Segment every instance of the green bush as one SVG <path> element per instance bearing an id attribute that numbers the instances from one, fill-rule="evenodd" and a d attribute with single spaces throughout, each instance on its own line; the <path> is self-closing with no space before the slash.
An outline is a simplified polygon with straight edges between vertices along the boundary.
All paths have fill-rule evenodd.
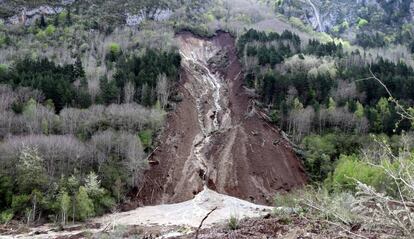
<path id="1" fill-rule="evenodd" d="M 356 154 L 362 145 L 362 142 L 369 140 L 369 138 L 358 135 L 353 135 L 342 133 L 327 133 L 329 134 L 317 135 L 309 135 L 303 139 L 301 144 L 305 151 L 304 165 L 312 180 L 316 182 L 322 182 L 328 175 L 334 171 L 338 158 L 340 154 Z"/>
<path id="2" fill-rule="evenodd" d="M 229 229 L 231 230 L 235 230 L 239 229 L 239 219 L 235 216 L 231 216 L 228 220 L 227 224 Z"/>
<path id="3" fill-rule="evenodd" d="M 347 29 L 349 28 L 349 24 L 348 21 L 345 20 L 341 25 L 342 28 L 346 30 Z"/>
<path id="4" fill-rule="evenodd" d="M 138 135 L 144 148 L 150 148 L 152 144 L 152 139 L 153 131 L 148 129 L 148 130 L 141 131 Z"/>
<path id="5" fill-rule="evenodd" d="M 302 20 L 298 18 L 294 17 L 290 17 L 289 20 L 290 23 L 296 27 L 302 30 L 305 30 L 306 28 L 306 27 Z"/>
<path id="6" fill-rule="evenodd" d="M 359 19 L 357 23 L 358 27 L 361 28 L 365 26 L 369 23 L 366 19 L 360 18 Z"/>
<path id="7" fill-rule="evenodd" d="M 41 30 L 40 29 L 36 35 L 36 37 L 38 40 L 42 40 L 46 39 L 47 35 L 46 35 L 45 31 Z"/>
<path id="8" fill-rule="evenodd" d="M 113 62 L 113 61 L 117 61 L 116 60 L 121 53 L 121 48 L 119 44 L 115 43 L 110 43 L 108 46 L 108 50 L 107 59 Z"/>
<path id="9" fill-rule="evenodd" d="M 30 200 L 30 195 L 13 195 L 11 207 L 13 211 L 18 212 L 22 212 L 29 206 Z"/>
<path id="10" fill-rule="evenodd" d="M 55 26 L 51 25 L 49 25 L 45 30 L 45 32 L 47 36 L 51 36 L 55 33 L 56 29 Z"/>
<path id="11" fill-rule="evenodd" d="M 14 215 L 13 211 L 9 209 L 9 210 L 4 211 L 0 213 L 0 223 L 2 224 L 6 224 L 12 220 L 14 216 Z"/>
<path id="12" fill-rule="evenodd" d="M 378 189 L 382 188 L 386 177 L 382 169 L 378 167 L 372 166 L 366 163 L 361 161 L 357 156 L 353 155 L 349 156 L 341 155 L 337 166 L 331 177 L 326 180 L 325 183 L 328 188 L 333 189 L 337 191 L 354 191 L 358 181 Z"/>
<path id="13" fill-rule="evenodd" d="M 0 74 L 3 74 L 7 73 L 8 69 L 8 66 L 5 64 L 0 64 Z"/>

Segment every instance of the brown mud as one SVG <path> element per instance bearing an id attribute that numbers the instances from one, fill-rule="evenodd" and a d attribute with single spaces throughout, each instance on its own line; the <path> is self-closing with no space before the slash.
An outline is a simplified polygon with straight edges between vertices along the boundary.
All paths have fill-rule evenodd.
<path id="1" fill-rule="evenodd" d="M 160 139 L 161 145 L 151 158 L 151 167 L 145 174 L 145 180 L 141 188 L 137 189 L 136 199 L 144 205 L 150 205 L 182 202 L 191 199 L 206 187 L 222 194 L 233 196 L 256 203 L 271 204 L 273 195 L 279 191 L 288 191 L 305 183 L 307 178 L 300 161 L 295 154 L 289 142 L 282 137 L 281 132 L 263 119 L 255 108 L 252 100 L 244 88 L 242 68 L 236 54 L 235 40 L 229 33 L 219 32 L 213 38 L 200 38 L 186 31 L 177 35 L 182 61 L 181 79 L 177 90 L 184 97 L 174 110 L 168 114 L 166 127 Z"/>

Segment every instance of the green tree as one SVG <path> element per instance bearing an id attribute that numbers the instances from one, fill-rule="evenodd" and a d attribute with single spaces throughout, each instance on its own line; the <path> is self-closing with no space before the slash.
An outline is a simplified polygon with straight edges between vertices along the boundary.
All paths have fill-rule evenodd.
<path id="1" fill-rule="evenodd" d="M 338 191 L 348 190 L 352 191 L 355 190 L 356 180 L 368 185 L 372 186 L 376 188 L 380 188 L 383 183 L 385 179 L 384 173 L 381 168 L 369 165 L 366 163 L 359 160 L 357 156 L 353 155 L 349 156 L 341 155 L 337 166 L 331 178 L 327 179 L 325 183 L 328 187 Z"/>
<path id="2" fill-rule="evenodd" d="M 2 211 L 0 214 L 0 222 L 1 224 L 5 224 L 7 226 L 8 223 L 13 219 L 14 215 L 14 214 L 13 210 L 9 209 L 8 210 Z"/>
<path id="3" fill-rule="evenodd" d="M 58 197 L 58 202 L 61 214 L 62 224 L 65 225 L 67 224 L 68 214 L 71 204 L 71 199 L 69 195 L 66 190 L 64 188 L 60 190 Z"/>
<path id="4" fill-rule="evenodd" d="M 292 104 L 293 109 L 299 110 L 303 109 L 303 105 L 298 98 L 295 98 L 293 101 L 293 106 Z"/>
<path id="5" fill-rule="evenodd" d="M 357 24 L 359 28 L 361 28 L 365 26 L 369 23 L 366 19 L 360 18 L 359 17 Z"/>
<path id="6" fill-rule="evenodd" d="M 37 103 L 32 97 L 25 105 L 23 109 L 23 113 L 26 117 L 31 118 L 35 117 L 36 110 L 37 106 Z"/>
<path id="7" fill-rule="evenodd" d="M 89 196 L 94 199 L 98 199 L 103 196 L 104 192 L 104 190 L 100 185 L 101 183 L 99 179 L 98 181 L 98 177 L 94 172 L 90 172 L 87 176 L 85 180 L 85 186 L 84 186 Z"/>
<path id="8" fill-rule="evenodd" d="M 76 195 L 76 207 L 77 211 L 76 218 L 81 221 L 83 221 L 88 218 L 92 217 L 94 214 L 94 206 L 93 202 L 88 195 L 86 187 L 80 186 L 78 191 Z"/>
<path id="9" fill-rule="evenodd" d="M 48 26 L 45 30 L 45 32 L 47 36 L 51 36 L 55 33 L 56 29 L 54 25 L 48 25 Z"/>
<path id="10" fill-rule="evenodd" d="M 358 118 L 363 118 L 364 116 L 364 108 L 362 104 L 358 101 L 356 103 L 356 109 L 354 113 Z"/>
<path id="11" fill-rule="evenodd" d="M 325 136 L 313 135 L 308 136 L 304 138 L 303 142 L 302 142 L 306 151 L 306 158 L 304 164 L 308 173 L 309 173 L 313 181 L 321 181 L 326 178 L 329 173 L 333 171 L 334 167 L 333 158 L 337 153 L 335 145 L 334 135 L 330 134 Z"/>
<path id="12" fill-rule="evenodd" d="M 116 43 L 110 43 L 108 46 L 108 54 L 107 56 L 108 60 L 112 61 L 112 62 L 116 61 L 121 54 L 122 53 L 120 45 Z"/>
<path id="13" fill-rule="evenodd" d="M 74 77 L 78 79 L 86 77 L 85 76 L 85 72 L 83 68 L 82 63 L 80 56 L 77 56 L 76 59 L 74 67 Z"/>
<path id="14" fill-rule="evenodd" d="M 107 104 L 116 103 L 118 99 L 120 91 L 119 90 L 116 85 L 116 82 L 114 81 L 108 81 L 107 77 L 102 77 L 100 81 L 101 95 L 103 101 Z"/>
<path id="15" fill-rule="evenodd" d="M 18 187 L 17 190 L 22 193 L 31 193 L 33 189 L 40 189 L 44 188 L 47 182 L 46 171 L 43 165 L 43 158 L 39 154 L 37 148 L 28 147 L 24 146 L 19 155 L 16 172 L 16 179 Z"/>
<path id="16" fill-rule="evenodd" d="M 144 147 L 144 148 L 148 148 L 152 146 L 152 137 L 153 133 L 152 130 L 148 129 L 148 130 L 141 131 L 138 135 L 141 142 Z"/>
<path id="17" fill-rule="evenodd" d="M 9 207 L 10 206 L 12 202 L 13 192 L 13 181 L 11 177 L 6 175 L 1 175 L 2 173 L 0 170 L 0 211 L 5 208 Z"/>
<path id="18" fill-rule="evenodd" d="M 389 102 L 386 98 L 382 97 L 380 99 L 375 107 L 374 111 L 376 114 L 376 118 L 374 123 L 374 127 L 377 132 L 386 132 L 391 126 L 391 128 L 394 126 L 390 125 L 389 126 L 391 114 Z"/>
<path id="19" fill-rule="evenodd" d="M 336 109 L 336 103 L 332 97 L 330 97 L 328 103 L 328 110 L 332 112 L 333 111 Z"/>
<path id="20" fill-rule="evenodd" d="M 68 178 L 67 183 L 68 191 L 72 199 L 71 198 L 72 206 L 71 210 L 72 214 L 72 221 L 74 225 L 74 223 L 76 216 L 76 211 L 77 213 L 76 206 L 76 202 L 77 204 L 76 198 L 77 192 L 79 188 L 80 183 L 78 179 L 78 178 L 73 175 Z"/>
<path id="21" fill-rule="evenodd" d="M 20 214 L 21 215 L 29 206 L 30 208 L 30 195 L 26 194 L 20 194 L 18 195 L 13 195 L 12 200 L 11 209 L 15 212 Z"/>

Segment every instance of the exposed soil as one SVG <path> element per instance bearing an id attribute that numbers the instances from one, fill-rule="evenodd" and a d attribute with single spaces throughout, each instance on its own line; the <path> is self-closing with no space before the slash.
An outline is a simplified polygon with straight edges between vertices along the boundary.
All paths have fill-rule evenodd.
<path id="1" fill-rule="evenodd" d="M 382 230 L 364 230 L 358 225 L 351 227 L 326 222 L 328 221 L 314 220 L 310 220 L 305 217 L 296 215 L 290 215 L 287 217 L 277 218 L 269 215 L 262 218 L 249 218 L 241 220 L 237 225 L 237 229 L 231 229 L 228 225 L 224 225 L 213 227 L 203 229 L 199 231 L 198 239 L 258 239 L 269 238 L 292 239 L 355 239 L 359 238 L 374 239 L 385 239 L 396 238 Z M 177 239 L 191 239 L 195 238 L 195 232 L 192 233 L 175 237 Z"/>
<path id="2" fill-rule="evenodd" d="M 208 39 L 197 37 L 190 33 L 186 32 L 176 35 L 183 61 L 180 84 L 178 90 L 184 98 L 168 116 L 166 128 L 160 140 L 160 146 L 150 159 L 152 163 L 151 168 L 147 171 L 143 187 L 138 190 L 136 196 L 139 201 L 146 205 L 181 202 L 189 200 L 202 191 L 205 186 L 220 193 L 263 204 L 270 204 L 273 194 L 278 191 L 287 191 L 306 183 L 306 175 L 289 142 L 284 139 L 278 129 L 274 128 L 261 118 L 243 86 L 242 68 L 237 58 L 234 38 L 228 33 L 218 32 L 216 36 Z"/>

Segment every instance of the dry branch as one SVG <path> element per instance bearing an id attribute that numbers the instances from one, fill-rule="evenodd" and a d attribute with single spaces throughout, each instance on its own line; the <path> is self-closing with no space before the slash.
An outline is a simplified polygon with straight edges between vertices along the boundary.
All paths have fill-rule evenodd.
<path id="1" fill-rule="evenodd" d="M 196 231 L 195 239 L 198 239 L 199 232 L 204 222 L 210 215 L 211 214 L 216 210 L 217 210 L 217 207 L 214 208 L 208 213 L 207 214 L 202 220 L 200 223 L 200 224 Z"/>

